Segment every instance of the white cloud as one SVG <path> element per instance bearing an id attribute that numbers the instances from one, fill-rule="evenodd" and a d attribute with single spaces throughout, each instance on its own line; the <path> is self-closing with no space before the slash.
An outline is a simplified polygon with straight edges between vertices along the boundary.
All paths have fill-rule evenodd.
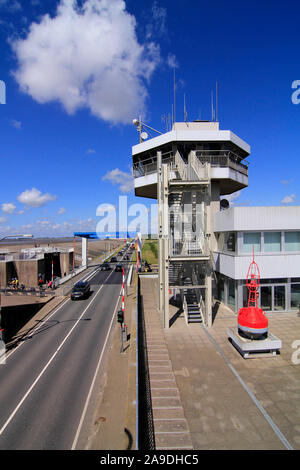
<path id="1" fill-rule="evenodd" d="M 46 204 L 47 202 L 55 200 L 58 197 L 48 193 L 42 194 L 41 191 L 40 191 L 35 188 L 30 189 L 32 190 L 27 190 L 21 193 L 18 197 L 19 202 L 31 207 L 40 207 Z"/>
<path id="2" fill-rule="evenodd" d="M 86 152 L 86 154 L 94 154 L 97 152 L 93 149 L 88 149 Z"/>
<path id="3" fill-rule="evenodd" d="M 168 66 L 171 68 L 178 68 L 179 66 L 178 62 L 174 54 L 169 54 L 167 60 Z"/>
<path id="4" fill-rule="evenodd" d="M 134 179 L 132 175 L 128 173 L 122 171 L 117 168 L 107 173 L 102 179 L 103 180 L 109 180 L 113 185 L 118 184 L 119 188 L 122 193 L 127 193 L 132 191 L 134 187 Z"/>
<path id="5" fill-rule="evenodd" d="M 37 220 L 36 223 L 43 226 L 48 226 L 52 223 L 48 220 Z"/>
<path id="6" fill-rule="evenodd" d="M 151 38 L 157 36 L 164 36 L 167 32 L 166 22 L 167 16 L 167 10 L 164 8 L 159 6 L 157 1 L 155 0 L 152 6 L 149 23 L 146 26 L 146 37 Z"/>
<path id="7" fill-rule="evenodd" d="M 13 127 L 14 127 L 19 130 L 20 129 L 22 128 L 22 123 L 19 121 L 13 119 L 10 121 L 10 125 Z"/>
<path id="8" fill-rule="evenodd" d="M 16 213 L 19 215 L 22 215 L 25 211 L 24 210 L 20 210 Z"/>
<path id="9" fill-rule="evenodd" d="M 105 212 L 111 213 L 109 212 L 114 212 L 116 211 L 116 207 L 114 205 L 107 203 L 103 203 L 99 205 L 96 210 L 96 216 L 103 216 Z"/>
<path id="10" fill-rule="evenodd" d="M 290 194 L 292 195 L 288 195 L 283 198 L 281 202 L 281 204 L 288 204 L 294 202 L 294 198 L 296 197 L 295 194 Z"/>
<path id="11" fill-rule="evenodd" d="M 5 217 L 0 217 L 0 224 L 2 224 L 6 222 L 7 220 L 7 218 Z"/>
<path id="12" fill-rule="evenodd" d="M 62 214 L 66 213 L 66 209 L 63 207 L 59 208 L 59 209 L 57 213 L 58 214 Z"/>
<path id="13" fill-rule="evenodd" d="M 22 8 L 20 2 L 17 0 L 0 0 L 0 8 L 2 8 L 6 10 L 11 13 L 16 13 L 16 12 L 21 10 Z"/>
<path id="14" fill-rule="evenodd" d="M 149 80 L 160 60 L 159 46 L 151 42 L 139 45 L 135 32 L 136 22 L 134 17 L 125 10 L 125 2 L 121 0 L 85 0 L 81 8 L 77 0 L 61 0 L 57 8 L 56 16 L 43 15 L 39 23 L 32 23 L 27 38 L 17 40 L 12 43 L 18 62 L 18 67 L 14 75 L 22 90 L 40 103 L 59 101 L 68 113 L 72 114 L 80 108 L 88 108 L 92 114 L 106 121 L 114 123 L 130 123 L 134 115 L 145 114 L 145 103 L 147 96 L 145 80 Z"/>
<path id="15" fill-rule="evenodd" d="M 3 203 L 2 206 L 2 211 L 9 214 L 15 213 L 14 212 L 16 208 L 15 204 L 11 203 Z"/>

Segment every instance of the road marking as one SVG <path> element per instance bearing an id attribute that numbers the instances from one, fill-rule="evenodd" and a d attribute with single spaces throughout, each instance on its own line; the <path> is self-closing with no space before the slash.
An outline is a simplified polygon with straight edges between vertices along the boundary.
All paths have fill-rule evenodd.
<path id="1" fill-rule="evenodd" d="M 26 399 L 40 379 L 64 344 L 75 328 L 78 324 L 85 313 L 96 298 L 105 284 L 102 284 L 101 286 L 91 301 L 84 310 L 74 325 L 56 350 L 33 383 L 27 391 L 14 410 L 10 415 L 0 430 L 0 436 L 1 436 L 11 421 Z M 113 272 L 106 278 L 106 282 Z"/>
<path id="2" fill-rule="evenodd" d="M 79 437 L 85 417 L 87 410 L 89 402 L 99 370 L 102 360 L 103 354 L 105 350 L 109 335 L 110 335 L 111 330 L 113 322 L 115 318 L 115 314 L 120 301 L 119 295 L 117 301 L 112 317 L 108 332 L 107 333 L 104 345 L 103 346 L 97 366 L 94 375 L 88 394 L 86 400 L 81 417 L 79 423 L 73 442 L 71 449 L 71 450 L 75 450 Z M 121 286 L 120 293 L 122 289 L 122 287 Z"/>
<path id="3" fill-rule="evenodd" d="M 49 321 L 52 317 L 54 315 L 69 301 L 70 301 L 70 298 L 66 298 L 62 303 L 62 304 L 57 307 L 53 312 L 49 312 L 49 313 L 43 320 L 40 324 L 39 324 L 25 336 L 20 344 L 7 355 L 6 356 L 6 360 L 14 353 L 24 344 L 27 337 L 30 336 L 37 331 L 43 326 L 43 321 Z M 89 279 L 95 276 L 99 273 L 98 268 L 91 273 L 87 274 Z M 86 275 L 81 278 L 76 282 L 82 281 Z M 109 275 L 105 280 L 106 283 L 107 278 L 108 280 Z M 112 274 L 111 272 L 110 275 Z"/>
<path id="4" fill-rule="evenodd" d="M 6 360 L 21 347 L 28 336 L 30 336 L 43 326 L 43 323 L 40 323 L 34 327 L 35 328 L 26 334 L 21 343 L 6 356 Z M 49 317 L 47 316 L 45 318 L 47 321 L 65 305 L 70 299 L 65 299 L 62 304 L 57 307 L 51 314 L 51 312 L 47 315 L 50 315 Z"/>

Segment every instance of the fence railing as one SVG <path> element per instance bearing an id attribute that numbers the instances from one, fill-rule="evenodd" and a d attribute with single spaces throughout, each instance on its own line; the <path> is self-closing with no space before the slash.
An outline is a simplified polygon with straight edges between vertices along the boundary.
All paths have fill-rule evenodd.
<path id="1" fill-rule="evenodd" d="M 162 163 L 168 163 L 171 170 L 177 170 L 180 179 L 185 180 L 206 179 L 208 178 L 208 164 L 212 167 L 225 167 L 230 168 L 248 177 L 248 162 L 242 159 L 232 151 L 208 150 L 197 150 L 190 154 L 190 160 L 188 166 L 178 151 L 174 154 L 170 153 L 165 157 L 162 158 Z M 133 176 L 136 178 L 157 172 L 157 164 L 156 157 L 139 162 L 133 164 Z"/>

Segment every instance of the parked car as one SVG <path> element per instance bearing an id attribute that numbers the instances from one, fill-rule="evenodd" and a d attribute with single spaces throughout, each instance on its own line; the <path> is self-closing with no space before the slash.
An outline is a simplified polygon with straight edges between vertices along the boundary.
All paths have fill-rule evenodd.
<path id="1" fill-rule="evenodd" d="M 101 265 L 100 270 L 103 271 L 109 271 L 111 268 L 109 264 L 110 263 L 105 262 Z"/>
<path id="2" fill-rule="evenodd" d="M 118 272 L 123 272 L 123 268 L 122 264 L 117 264 L 115 268 L 115 271 Z"/>
<path id="3" fill-rule="evenodd" d="M 80 281 L 77 283 L 76 283 L 72 290 L 71 295 L 71 300 L 79 299 L 87 297 L 90 292 L 90 285 L 88 282 Z"/>

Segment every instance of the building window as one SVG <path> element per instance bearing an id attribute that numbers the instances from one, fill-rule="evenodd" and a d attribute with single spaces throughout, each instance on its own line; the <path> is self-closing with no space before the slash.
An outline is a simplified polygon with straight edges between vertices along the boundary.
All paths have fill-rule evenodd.
<path id="1" fill-rule="evenodd" d="M 285 304 L 286 303 L 285 286 L 274 286 L 274 310 L 277 311 L 282 311 L 286 309 Z"/>
<path id="2" fill-rule="evenodd" d="M 218 282 L 218 290 L 219 300 L 222 302 L 226 301 L 225 300 L 225 285 L 224 278 L 220 276 Z"/>
<path id="3" fill-rule="evenodd" d="M 229 279 L 228 284 L 228 304 L 233 307 L 235 308 L 235 281 L 231 279 Z"/>
<path id="4" fill-rule="evenodd" d="M 263 311 L 271 311 L 272 309 L 272 286 L 261 286 L 260 289 L 260 299 L 261 307 Z"/>
<path id="5" fill-rule="evenodd" d="M 300 232 L 285 232 L 285 251 L 300 251 Z"/>
<path id="6" fill-rule="evenodd" d="M 281 251 L 281 232 L 265 232 L 264 235 L 264 251 L 267 252 L 277 252 Z"/>
<path id="7" fill-rule="evenodd" d="M 224 234 L 224 250 L 227 251 L 231 252 L 235 252 L 236 248 L 236 233 L 234 232 L 228 232 Z"/>
<path id="8" fill-rule="evenodd" d="M 292 310 L 296 310 L 300 309 L 300 284 L 291 284 L 291 308 Z"/>
<path id="9" fill-rule="evenodd" d="M 260 252 L 261 250 L 261 233 L 259 232 L 246 232 L 248 233 L 243 233 L 243 252 L 246 253 L 252 253 L 254 246 L 254 252 Z"/>

